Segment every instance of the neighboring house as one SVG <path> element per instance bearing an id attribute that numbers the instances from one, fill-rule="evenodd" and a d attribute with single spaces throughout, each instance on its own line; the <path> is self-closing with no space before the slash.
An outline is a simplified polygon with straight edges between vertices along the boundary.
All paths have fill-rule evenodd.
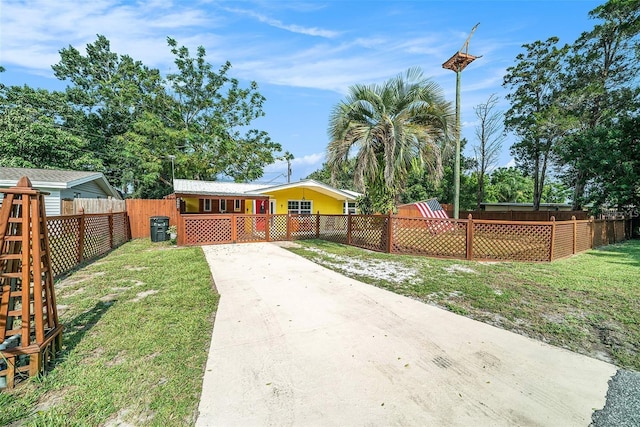
<path id="1" fill-rule="evenodd" d="M 255 214 L 269 213 L 276 214 L 307 214 L 319 212 L 323 214 L 335 214 L 356 213 L 356 198 L 361 194 L 351 191 L 338 189 L 314 180 L 303 180 L 298 182 L 271 186 L 263 184 L 251 184 L 215 181 L 203 181 L 176 179 L 174 183 L 174 192 L 172 196 L 180 200 L 180 213 L 210 213 L 215 214 L 222 213 Z"/>
<path id="2" fill-rule="evenodd" d="M 14 187 L 22 176 L 27 176 L 31 182 L 32 187 L 49 194 L 44 197 L 46 213 L 49 217 L 63 214 L 63 207 L 64 201 L 71 201 L 75 198 L 104 199 L 112 198 L 117 199 L 122 199 L 120 193 L 110 185 L 102 173 L 98 172 L 88 172 L 48 169 L 35 169 L 0 167 L 0 189 Z M 0 204 L 4 194 L 0 193 Z"/>

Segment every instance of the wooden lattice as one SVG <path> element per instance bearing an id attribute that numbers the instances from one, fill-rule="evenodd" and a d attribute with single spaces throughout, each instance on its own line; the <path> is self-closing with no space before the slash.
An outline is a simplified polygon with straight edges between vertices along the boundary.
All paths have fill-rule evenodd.
<path id="1" fill-rule="evenodd" d="M 31 187 L 28 177 L 22 177 L 15 188 L 1 190 L 5 195 L 0 213 L 0 379 L 0 387 L 13 388 L 16 383 L 26 378 L 43 374 L 47 365 L 62 347 L 62 326 L 58 320 L 53 277 L 50 245 L 45 212 L 44 195 Z"/>
<path id="2" fill-rule="evenodd" d="M 235 215 L 236 229 L 236 242 L 254 242 L 265 241 L 267 237 L 267 230 L 266 226 L 267 220 L 267 215 Z"/>
<path id="3" fill-rule="evenodd" d="M 83 260 L 88 260 L 104 254 L 111 250 L 111 237 L 109 231 L 109 219 L 107 216 L 96 214 L 92 214 L 90 215 L 85 215 L 85 228 L 84 233 L 85 237 L 83 247 Z"/>
<path id="4" fill-rule="evenodd" d="M 285 214 L 279 214 L 275 215 L 269 215 L 269 236 L 271 241 L 282 241 L 289 240 L 288 235 L 287 227 L 288 221 L 288 216 Z"/>
<path id="5" fill-rule="evenodd" d="M 52 267 L 54 277 L 72 269 L 79 263 L 79 256 L 78 249 L 80 246 L 80 214 L 66 217 L 58 217 L 54 219 L 48 219 L 47 224 L 51 251 Z"/>
<path id="6" fill-rule="evenodd" d="M 440 257 L 464 258 L 466 254 L 466 224 L 462 221 L 439 219 L 415 218 L 392 218 L 393 234 L 392 251 L 397 253 L 408 254 L 426 255 Z"/>
<path id="7" fill-rule="evenodd" d="M 319 230 L 318 237 L 323 240 L 346 244 L 348 240 L 348 215 L 321 215 L 319 218 Z"/>
<path id="8" fill-rule="evenodd" d="M 375 251 L 382 252 L 386 251 L 387 245 L 387 226 L 388 216 L 376 215 L 372 216 L 368 215 L 351 215 L 351 226 L 349 244 L 359 247 Z"/>
<path id="9" fill-rule="evenodd" d="M 478 259 L 494 260 L 543 261 L 550 261 L 551 232 L 552 228 L 551 224 L 503 223 L 485 221 L 473 221 L 473 258 Z"/>
<path id="10" fill-rule="evenodd" d="M 574 225 L 572 221 L 567 223 L 557 224 L 555 226 L 553 252 L 553 260 L 570 256 L 574 254 Z"/>
<path id="11" fill-rule="evenodd" d="M 196 217 L 185 218 L 185 224 L 184 228 L 185 238 L 185 244 L 191 245 L 200 244 L 232 243 L 232 237 L 231 216 L 219 216 L 215 217 L 211 216 L 203 217 Z"/>

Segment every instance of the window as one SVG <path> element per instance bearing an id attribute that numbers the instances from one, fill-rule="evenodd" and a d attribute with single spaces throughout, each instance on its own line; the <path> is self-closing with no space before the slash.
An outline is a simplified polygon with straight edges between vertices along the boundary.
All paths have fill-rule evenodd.
<path id="1" fill-rule="evenodd" d="M 356 214 L 356 202 L 346 202 L 345 200 L 343 212 L 345 214 Z"/>
<path id="2" fill-rule="evenodd" d="M 211 212 L 212 210 L 211 203 L 211 199 L 204 199 L 203 202 L 203 210 L 206 212 Z"/>
<path id="3" fill-rule="evenodd" d="M 226 212 L 227 208 L 227 203 L 226 199 L 220 199 L 219 203 L 220 211 L 221 212 Z"/>
<path id="4" fill-rule="evenodd" d="M 241 211 L 241 200 L 237 199 L 235 199 L 234 202 L 234 211 L 237 212 Z"/>
<path id="5" fill-rule="evenodd" d="M 288 213 L 293 214 L 312 214 L 312 201 L 306 200 L 288 200 Z"/>

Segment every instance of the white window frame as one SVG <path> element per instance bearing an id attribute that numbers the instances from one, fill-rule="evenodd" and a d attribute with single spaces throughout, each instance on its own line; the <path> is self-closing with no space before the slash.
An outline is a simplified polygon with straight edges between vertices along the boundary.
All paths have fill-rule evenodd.
<path id="1" fill-rule="evenodd" d="M 356 214 L 357 212 L 357 206 L 355 201 L 345 201 L 343 207 L 343 214 L 347 215 L 347 214 L 351 213 L 352 214 Z"/>
<path id="2" fill-rule="evenodd" d="M 211 212 L 212 210 L 212 200 L 210 199 L 203 199 L 203 211 L 206 212 Z"/>
<path id="3" fill-rule="evenodd" d="M 222 213 L 227 211 L 227 203 L 226 199 L 219 199 L 219 211 Z"/>
<path id="4" fill-rule="evenodd" d="M 234 212 L 240 212 L 241 210 L 241 200 L 239 199 L 234 199 Z"/>
<path id="5" fill-rule="evenodd" d="M 287 212 L 290 214 L 313 214 L 313 200 L 288 200 L 288 207 Z M 302 208 L 302 204 L 308 204 L 309 208 L 305 209 Z M 296 203 L 297 207 L 292 208 L 291 205 Z"/>

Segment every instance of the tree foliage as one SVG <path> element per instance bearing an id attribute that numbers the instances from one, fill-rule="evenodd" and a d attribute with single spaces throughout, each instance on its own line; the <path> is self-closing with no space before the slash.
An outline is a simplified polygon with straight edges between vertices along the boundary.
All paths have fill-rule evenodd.
<path id="1" fill-rule="evenodd" d="M 354 183 L 357 189 L 366 193 L 361 206 L 362 211 L 383 212 L 394 210 L 411 170 L 417 171 L 426 168 L 435 176 L 441 176 L 441 151 L 449 141 L 452 111 L 450 103 L 443 98 L 439 86 L 423 77 L 422 72 L 417 68 L 411 68 L 403 75 L 399 75 L 379 85 L 355 85 L 350 87 L 348 96 L 333 108 L 330 118 L 327 162 L 335 174 L 350 158 L 355 158 Z"/>
<path id="2" fill-rule="evenodd" d="M 99 169 L 102 163 L 90 153 L 85 139 L 74 134 L 60 124 L 70 112 L 66 106 L 64 93 L 35 89 L 25 86 L 0 86 L 0 161 L 0 166 L 28 168 L 59 168 L 88 170 Z"/>
<path id="3" fill-rule="evenodd" d="M 159 72 L 128 56 L 114 53 L 106 36 L 98 35 L 96 41 L 87 45 L 84 54 L 71 45 L 60 50 L 60 62 L 52 66 L 55 76 L 69 83 L 64 93 L 15 87 L 1 87 L 0 108 L 0 146 L 3 150 L 0 163 L 6 165 L 32 167 L 50 167 L 102 171 L 112 184 L 135 197 L 162 197 L 172 191 L 172 164 L 168 158 L 174 159 L 176 175 L 181 178 L 216 180 L 221 174 L 239 181 L 253 180 L 262 176 L 264 166 L 275 161 L 274 153 L 280 151 L 280 145 L 272 141 L 266 132 L 251 127 L 255 119 L 263 116 L 264 99 L 254 81 L 245 87 L 229 75 L 231 64 L 227 62 L 216 70 L 207 62 L 205 48 L 198 47 L 195 56 L 171 38 L 167 40 L 177 71 L 164 77 Z"/>

